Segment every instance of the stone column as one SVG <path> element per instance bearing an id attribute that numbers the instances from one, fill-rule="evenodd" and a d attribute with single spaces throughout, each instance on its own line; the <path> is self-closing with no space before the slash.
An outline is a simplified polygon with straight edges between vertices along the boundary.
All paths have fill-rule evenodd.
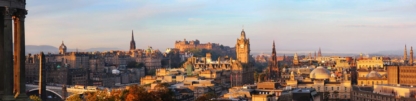
<path id="1" fill-rule="evenodd" d="M 15 21 L 16 28 L 15 26 L 15 36 L 14 36 L 17 41 L 14 41 L 18 44 L 15 44 L 15 54 L 16 60 L 15 58 L 16 64 L 19 67 L 15 68 L 20 71 L 19 72 L 17 79 L 18 79 L 18 84 L 16 88 L 19 88 L 17 94 L 19 94 L 16 99 L 18 100 L 16 101 L 26 101 L 28 100 L 28 96 L 26 94 L 26 87 L 25 64 L 25 33 L 24 22 L 25 16 L 27 13 L 27 11 L 22 9 L 21 8 L 15 17 L 17 19 L 13 20 Z"/>
<path id="2" fill-rule="evenodd" d="M 46 84 L 45 80 L 46 82 L 45 75 L 45 56 L 43 52 L 41 52 L 39 56 L 39 62 L 40 60 L 39 69 L 39 95 L 42 100 L 47 100 L 46 95 L 46 86 L 45 82 Z"/>
<path id="3" fill-rule="evenodd" d="M 20 51 L 19 47 L 15 47 L 18 46 L 19 42 L 18 41 L 20 40 L 16 38 L 18 37 L 16 37 L 18 33 L 19 33 L 17 29 L 18 29 L 18 25 L 19 19 L 15 16 L 12 17 L 12 18 L 14 22 L 13 27 L 14 25 L 13 32 L 14 32 L 13 34 L 14 38 L 13 36 L 14 45 L 13 56 L 14 62 L 13 60 L 14 65 L 13 69 L 14 73 L 13 71 L 14 76 L 13 77 L 14 83 L 14 87 L 13 91 L 15 95 L 18 95 L 19 93 L 19 89 L 20 87 L 18 86 L 20 81 L 19 79 L 20 69 L 19 71 L 20 64 L 17 63 L 19 59 L 17 56 L 18 56 L 18 51 Z"/>
<path id="4" fill-rule="evenodd" d="M 5 27 L 3 23 L 4 23 L 4 20 L 0 20 L 0 96 L 2 97 L 4 93 L 3 94 L 4 90 L 4 75 L 3 75 L 5 71 L 4 70 L 4 62 L 5 58 L 4 43 L 4 29 Z M 5 9 L 0 8 L 0 14 L 2 14 L 4 10 Z M 4 16 L 0 15 L 0 19 L 4 19 Z"/>
<path id="5" fill-rule="evenodd" d="M 4 44 L 2 51 L 4 59 L 3 67 L 2 71 L 4 71 L 3 74 L 3 81 L 2 81 L 4 85 L 2 86 L 4 87 L 2 99 L 4 101 L 14 101 L 13 86 L 13 65 L 12 38 L 12 14 L 14 13 L 15 9 L 4 7 L 3 10 L 3 28 L 2 26 L 3 30 L 2 33 L 1 33 L 3 37 L 2 43 Z"/>

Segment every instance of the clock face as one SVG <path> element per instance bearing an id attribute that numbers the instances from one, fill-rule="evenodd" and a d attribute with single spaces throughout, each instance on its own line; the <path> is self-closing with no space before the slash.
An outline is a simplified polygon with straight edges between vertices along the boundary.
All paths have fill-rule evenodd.
<path id="1" fill-rule="evenodd" d="M 242 44 L 241 43 L 240 48 L 244 48 L 244 44 Z"/>

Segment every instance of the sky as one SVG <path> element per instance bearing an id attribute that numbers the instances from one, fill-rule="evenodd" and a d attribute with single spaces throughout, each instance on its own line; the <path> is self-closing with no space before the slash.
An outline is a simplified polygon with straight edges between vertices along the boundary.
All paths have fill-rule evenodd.
<path id="1" fill-rule="evenodd" d="M 323 52 L 346 53 L 367 53 L 394 50 L 403 50 L 405 43 L 408 47 L 416 45 L 416 1 L 412 0 L 27 0 L 28 15 L 26 17 L 26 45 L 50 45 L 58 47 L 63 40 L 67 47 L 71 49 L 106 48 L 117 48 L 121 50 L 128 50 L 133 29 L 137 48 L 143 49 L 151 46 L 155 49 L 163 50 L 174 47 L 175 40 L 193 40 L 198 39 L 202 43 L 218 43 L 228 46 L 234 46 L 243 28 L 250 41 L 252 52 L 263 52 L 267 53 L 271 51 L 273 39 L 276 43 L 277 52 L 315 52 L 320 46 Z"/>

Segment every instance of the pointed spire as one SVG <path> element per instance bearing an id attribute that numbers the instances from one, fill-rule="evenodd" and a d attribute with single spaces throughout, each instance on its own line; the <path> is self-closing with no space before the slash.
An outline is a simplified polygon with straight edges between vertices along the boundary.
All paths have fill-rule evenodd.
<path id="1" fill-rule="evenodd" d="M 130 44 L 130 50 L 135 50 L 136 49 L 136 45 L 134 40 L 134 36 L 133 31 L 132 29 L 132 38 Z"/>
<path id="2" fill-rule="evenodd" d="M 246 37 L 244 29 L 242 29 L 240 39 L 246 39 Z"/>
<path id="3" fill-rule="evenodd" d="M 413 60 L 414 62 L 413 57 L 413 49 L 411 45 L 410 54 L 409 59 L 410 57 L 409 61 L 409 65 L 413 66 Z"/>
<path id="4" fill-rule="evenodd" d="M 273 39 L 273 44 L 272 53 L 276 53 L 275 45 L 275 41 Z"/>
<path id="5" fill-rule="evenodd" d="M 283 59 L 285 62 L 286 58 L 285 53 L 283 56 Z"/>
<path id="6" fill-rule="evenodd" d="M 272 60 L 273 62 L 277 61 L 276 51 L 275 46 L 275 42 L 273 41 L 272 55 Z"/>
<path id="7" fill-rule="evenodd" d="M 318 52 L 318 57 L 321 57 L 322 55 L 320 46 Z"/>
<path id="8" fill-rule="evenodd" d="M 133 30 L 132 31 L 132 41 L 134 41 L 134 37 Z"/>
<path id="9" fill-rule="evenodd" d="M 404 54 L 403 59 L 405 62 L 407 59 L 407 45 L 405 44 Z"/>

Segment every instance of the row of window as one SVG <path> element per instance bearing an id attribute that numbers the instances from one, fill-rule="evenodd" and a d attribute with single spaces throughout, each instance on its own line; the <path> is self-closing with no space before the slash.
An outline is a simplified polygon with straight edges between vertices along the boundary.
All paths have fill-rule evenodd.
<path id="1" fill-rule="evenodd" d="M 381 81 L 380 82 L 378 81 L 374 82 L 373 80 L 371 83 L 371 85 L 373 85 L 377 84 L 375 85 L 380 84 L 385 84 L 385 82 Z M 366 81 L 368 82 L 366 83 L 365 84 L 370 85 L 370 81 Z M 361 85 L 365 83 L 363 82 L 365 81 L 361 81 Z"/>
<path id="2" fill-rule="evenodd" d="M 401 69 L 400 72 L 405 72 L 412 73 L 416 72 L 416 70 L 412 69 Z"/>
<path id="3" fill-rule="evenodd" d="M 340 87 L 336 87 L 336 90 L 335 91 L 339 91 L 340 89 Z M 344 87 L 344 91 L 347 91 L 347 87 Z M 329 90 L 328 89 L 328 87 L 325 87 L 325 91 Z M 320 87 L 318 87 L 318 91 L 321 91 L 320 89 L 322 88 Z M 334 88 L 335 87 L 331 87 L 331 90 L 334 91 Z M 314 87 L 309 87 L 312 88 Z M 305 88 L 306 88 L 306 87 L 305 86 Z"/>
<path id="4" fill-rule="evenodd" d="M 365 94 L 356 92 L 352 92 L 353 96 L 352 94 L 352 99 L 355 99 L 357 101 L 396 101 L 396 99 L 391 97 L 381 96 L 379 96 L 375 94 Z"/>

